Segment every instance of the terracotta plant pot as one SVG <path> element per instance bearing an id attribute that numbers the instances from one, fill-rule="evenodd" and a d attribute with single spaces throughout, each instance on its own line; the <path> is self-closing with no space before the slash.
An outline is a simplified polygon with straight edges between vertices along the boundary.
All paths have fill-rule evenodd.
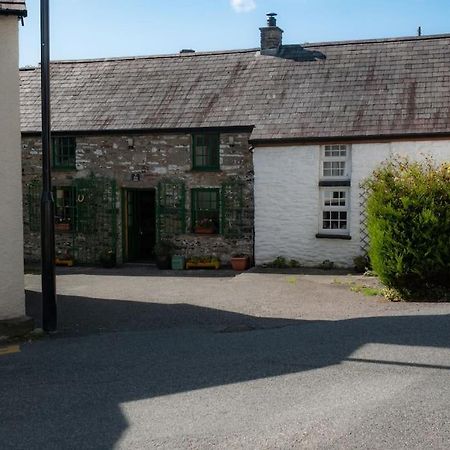
<path id="1" fill-rule="evenodd" d="M 233 270 L 238 271 L 244 271 L 248 269 L 249 263 L 249 257 L 245 256 L 247 257 L 232 257 L 230 261 L 232 266 Z"/>
<path id="2" fill-rule="evenodd" d="M 194 233 L 197 234 L 214 234 L 215 231 L 213 227 L 208 227 L 196 226 L 194 229 Z"/>
<path id="3" fill-rule="evenodd" d="M 70 224 L 68 223 L 56 223 L 55 226 L 55 230 L 58 231 L 70 231 Z"/>

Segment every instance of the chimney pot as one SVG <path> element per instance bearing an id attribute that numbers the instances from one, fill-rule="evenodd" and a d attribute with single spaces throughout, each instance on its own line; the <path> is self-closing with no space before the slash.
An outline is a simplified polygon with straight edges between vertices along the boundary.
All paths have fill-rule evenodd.
<path id="1" fill-rule="evenodd" d="M 267 26 L 272 27 L 272 26 L 276 26 L 276 18 L 277 14 L 275 13 L 268 13 L 267 16 Z"/>

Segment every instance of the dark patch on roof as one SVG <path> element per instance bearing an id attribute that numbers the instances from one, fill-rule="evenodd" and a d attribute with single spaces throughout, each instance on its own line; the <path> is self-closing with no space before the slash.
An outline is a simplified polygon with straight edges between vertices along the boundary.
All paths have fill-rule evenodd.
<path id="1" fill-rule="evenodd" d="M 326 55 L 319 51 L 309 50 L 305 48 L 300 45 L 284 45 L 277 49 L 268 49 L 261 51 L 262 54 L 268 56 L 273 56 L 285 59 L 287 59 L 299 62 L 315 61 L 323 59 L 326 59 Z"/>
<path id="2" fill-rule="evenodd" d="M 73 132 L 78 131 L 153 130 L 225 127 L 254 127 L 251 139 L 260 140 L 390 136 L 450 133 L 450 35 L 392 39 L 283 46 L 278 57 L 262 55 L 256 49 L 224 52 L 194 53 L 150 57 L 54 62 L 51 67 L 53 128 L 57 131 Z M 22 132 L 40 132 L 40 69 L 31 70 L 21 71 Z"/>
<path id="3" fill-rule="evenodd" d="M 16 15 L 20 17 L 26 17 L 27 15 L 26 5 L 24 0 L 0 0 L 0 15 Z"/>

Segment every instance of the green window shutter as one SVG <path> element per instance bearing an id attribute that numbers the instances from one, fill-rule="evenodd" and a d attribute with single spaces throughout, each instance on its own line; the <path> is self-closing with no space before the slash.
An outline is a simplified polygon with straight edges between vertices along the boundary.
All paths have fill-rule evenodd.
<path id="1" fill-rule="evenodd" d="M 77 263 L 86 264 L 86 263 L 99 262 L 103 258 L 109 257 L 116 254 L 117 230 L 117 208 L 116 204 L 117 198 L 116 182 L 112 179 L 104 177 L 96 177 L 92 175 L 91 176 L 74 180 L 74 194 L 76 229 L 74 244 L 74 250 Z"/>
<path id="2" fill-rule="evenodd" d="M 245 212 L 244 207 L 244 182 L 237 180 L 227 180 L 222 185 L 222 231 L 225 237 L 232 238 L 241 238 L 244 233 L 244 216 Z"/>
<path id="3" fill-rule="evenodd" d="M 94 216 L 98 201 L 96 201 L 97 193 L 97 188 L 90 178 L 78 179 L 74 181 L 76 194 L 75 202 L 76 210 L 76 228 L 78 232 L 84 234 L 95 233 L 96 223 L 96 217 Z"/>
<path id="4" fill-rule="evenodd" d="M 28 204 L 28 211 L 29 225 L 30 231 L 35 232 L 39 232 L 40 230 L 41 219 L 40 206 L 40 201 L 42 189 L 42 185 L 40 181 L 36 180 L 31 182 L 28 186 L 27 200 Z"/>
<path id="5" fill-rule="evenodd" d="M 166 179 L 158 183 L 157 204 L 157 229 L 158 241 L 171 238 L 171 237 L 185 233 L 186 229 L 185 206 L 185 185 L 182 180 L 170 179 Z"/>
<path id="6" fill-rule="evenodd" d="M 199 133 L 192 135 L 192 166 L 194 170 L 209 171 L 220 170 L 220 137 L 219 133 Z"/>

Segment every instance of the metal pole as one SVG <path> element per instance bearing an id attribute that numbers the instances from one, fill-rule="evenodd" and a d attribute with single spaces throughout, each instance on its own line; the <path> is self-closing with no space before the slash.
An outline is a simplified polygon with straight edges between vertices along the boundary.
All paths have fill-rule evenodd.
<path id="1" fill-rule="evenodd" d="M 42 270 L 42 326 L 45 331 L 55 331 L 57 326 L 56 293 L 55 265 L 54 204 L 51 177 L 51 150 L 50 89 L 49 14 L 49 0 L 41 0 L 41 91 L 42 113 L 42 182 L 43 190 L 41 198 L 41 248 Z"/>

